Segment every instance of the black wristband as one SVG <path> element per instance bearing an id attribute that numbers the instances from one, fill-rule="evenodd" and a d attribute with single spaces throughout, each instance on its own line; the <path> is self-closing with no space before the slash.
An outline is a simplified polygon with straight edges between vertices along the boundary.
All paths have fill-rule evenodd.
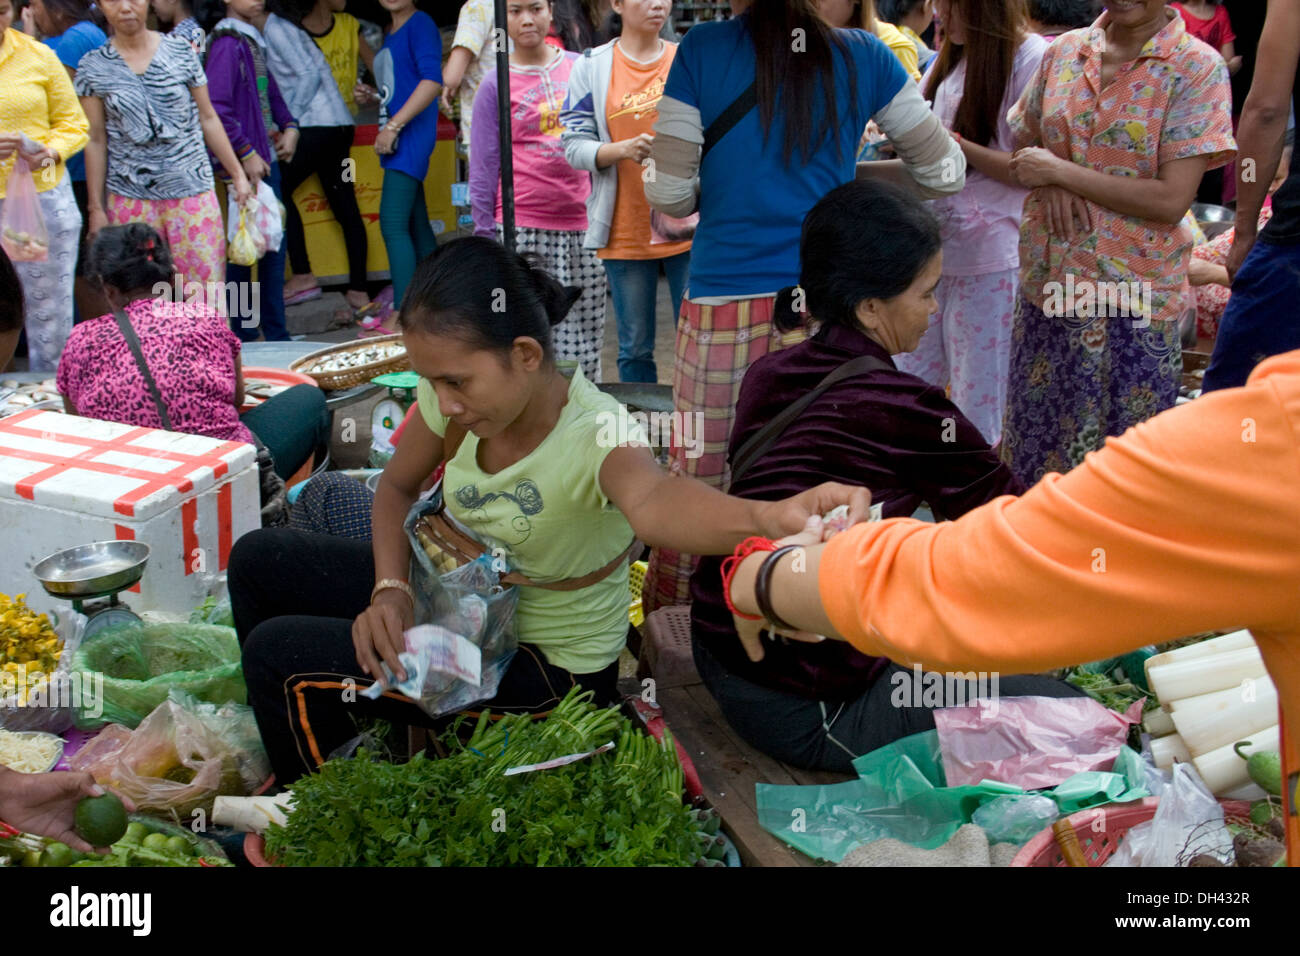
<path id="1" fill-rule="evenodd" d="M 770 596 L 771 578 L 776 565 L 783 556 L 792 551 L 800 550 L 802 546 L 796 545 L 786 545 L 775 550 L 768 555 L 758 569 L 755 582 L 755 598 L 758 609 L 763 618 L 776 628 L 792 631 L 796 629 L 778 616 L 773 609 Z"/>

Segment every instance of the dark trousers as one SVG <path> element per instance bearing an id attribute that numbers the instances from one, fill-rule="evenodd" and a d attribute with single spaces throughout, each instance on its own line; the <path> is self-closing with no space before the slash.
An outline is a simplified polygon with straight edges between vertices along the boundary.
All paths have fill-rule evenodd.
<path id="1" fill-rule="evenodd" d="M 355 128 L 349 127 L 303 127 L 293 160 L 284 166 L 282 187 L 286 211 L 286 232 L 289 261 L 293 274 L 306 274 L 312 271 L 308 255 L 302 218 L 292 198 L 294 191 L 312 175 L 317 175 L 333 216 L 341 228 L 349 265 L 349 290 L 365 290 L 368 246 L 365 226 L 356 201 L 354 179 L 345 175 Z"/>
<path id="2" fill-rule="evenodd" d="M 270 451 L 279 477 L 286 480 L 297 472 L 317 451 L 330 440 L 332 424 L 331 414 L 325 403 L 324 393 L 314 385 L 300 384 L 270 398 L 242 415 L 241 420 Z"/>
<path id="3" fill-rule="evenodd" d="M 230 323 L 237 336 L 243 341 L 256 341 L 262 333 L 267 341 L 289 341 L 291 337 L 286 325 L 283 297 L 284 273 L 284 243 L 282 238 L 280 248 L 267 250 L 257 263 L 257 286 L 251 286 L 252 267 L 227 263 L 226 278 L 234 292 L 235 306 L 230 309 Z M 272 161 L 266 180 L 276 198 L 283 202 L 279 161 Z M 245 311 L 245 302 L 253 307 Z"/>
<path id="4" fill-rule="evenodd" d="M 1220 324 L 1211 359 L 1203 380 L 1203 392 L 1243 386 L 1256 365 L 1265 359 L 1300 347 L 1300 267 L 1300 243 L 1280 244 L 1261 239 L 1255 243 L 1233 281 L 1229 300 Z"/>
<path id="5" fill-rule="evenodd" d="M 372 701 L 359 695 L 372 682 L 358 666 L 351 635 L 353 620 L 367 607 L 375 576 L 370 543 L 282 529 L 265 529 L 248 533 L 235 543 L 228 566 L 228 582 L 250 703 L 278 783 L 285 785 L 315 768 L 356 734 L 354 718 L 371 718 L 435 728 L 447 723 L 433 719 L 407 698 L 391 691 Z M 535 646 L 521 644 L 494 697 L 482 705 L 496 712 L 545 713 L 576 683 L 594 692 L 597 705 L 611 704 L 617 697 L 617 662 L 596 674 L 576 675 L 549 664 Z"/>
<path id="6" fill-rule="evenodd" d="M 753 747 L 781 761 L 805 769 L 853 773 L 852 759 L 907 736 L 935 728 L 934 707 L 921 704 L 912 671 L 891 663 L 864 694 L 849 701 L 817 701 L 757 685 L 728 672 L 699 641 L 693 642 L 698 673 L 733 729 Z M 953 692 L 953 700 L 945 699 L 938 707 L 969 703 L 986 691 L 1001 697 L 1023 696 L 1064 697 L 1086 696 L 1082 691 L 1062 681 L 1037 675 L 999 676 L 999 681 L 944 682 L 944 695 Z"/>

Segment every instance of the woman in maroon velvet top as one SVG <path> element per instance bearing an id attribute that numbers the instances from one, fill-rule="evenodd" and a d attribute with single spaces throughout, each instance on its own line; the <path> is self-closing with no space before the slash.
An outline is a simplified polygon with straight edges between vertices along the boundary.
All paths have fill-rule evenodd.
<path id="1" fill-rule="evenodd" d="M 821 394 L 729 488 L 735 496 L 766 500 L 782 498 L 827 480 L 866 485 L 885 518 L 911 515 L 924 501 L 940 519 L 952 519 L 1002 494 L 1021 494 L 1023 486 L 942 390 L 895 368 L 890 356 L 915 349 L 935 308 L 934 289 L 940 277 L 941 245 L 937 223 L 920 201 L 887 184 L 859 181 L 835 188 L 810 211 L 802 224 L 800 281 L 807 317 L 795 312 L 797 290 L 782 290 L 774 317 L 792 326 L 809 317 L 821 326 L 805 343 L 763 357 L 751 367 L 743 382 L 730 443 L 730 459 L 762 427 L 843 363 L 867 353 L 879 357 L 885 367 L 848 377 Z M 719 557 L 704 557 L 691 579 L 693 648 L 699 673 L 731 725 L 752 745 L 784 761 L 806 768 L 851 771 L 851 759 L 906 735 L 933 728 L 933 699 L 911 673 L 883 658 L 868 658 L 843 642 L 769 644 L 763 662 L 753 664 L 744 654 L 723 599 Z M 1003 695 L 1075 696 L 1082 693 L 1062 682 L 1036 676 L 1018 676 L 975 687 L 944 680 L 945 705 L 963 703 L 984 690 Z M 903 706 L 916 699 L 932 706 Z"/>

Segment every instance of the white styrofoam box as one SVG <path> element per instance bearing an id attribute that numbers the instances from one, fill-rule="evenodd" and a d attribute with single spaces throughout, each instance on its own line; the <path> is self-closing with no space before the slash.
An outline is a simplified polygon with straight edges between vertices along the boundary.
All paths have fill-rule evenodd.
<path id="1" fill-rule="evenodd" d="M 102 540 L 142 540 L 152 551 L 142 581 L 121 597 L 136 611 L 153 611 L 184 616 L 203 600 L 210 577 L 225 570 L 233 541 L 260 526 L 260 491 L 255 449 L 253 445 L 35 410 L 0 419 L 0 592 L 45 595 L 31 568 L 54 551 Z"/>

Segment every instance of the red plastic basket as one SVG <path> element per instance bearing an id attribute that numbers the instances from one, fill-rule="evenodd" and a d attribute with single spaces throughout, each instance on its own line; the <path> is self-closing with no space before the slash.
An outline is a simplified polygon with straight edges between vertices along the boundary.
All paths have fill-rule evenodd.
<path id="1" fill-rule="evenodd" d="M 1074 829 L 1081 849 L 1090 867 L 1100 867 L 1115 853 L 1124 836 L 1130 828 L 1153 818 L 1159 802 L 1158 798 L 1150 797 L 1127 804 L 1109 804 L 1079 811 L 1066 818 Z M 1047 827 L 1022 847 L 1009 865 L 1015 867 L 1064 867 L 1066 864 L 1051 827 Z M 1249 801 L 1220 801 L 1227 816 L 1246 816 L 1249 812 Z"/>

